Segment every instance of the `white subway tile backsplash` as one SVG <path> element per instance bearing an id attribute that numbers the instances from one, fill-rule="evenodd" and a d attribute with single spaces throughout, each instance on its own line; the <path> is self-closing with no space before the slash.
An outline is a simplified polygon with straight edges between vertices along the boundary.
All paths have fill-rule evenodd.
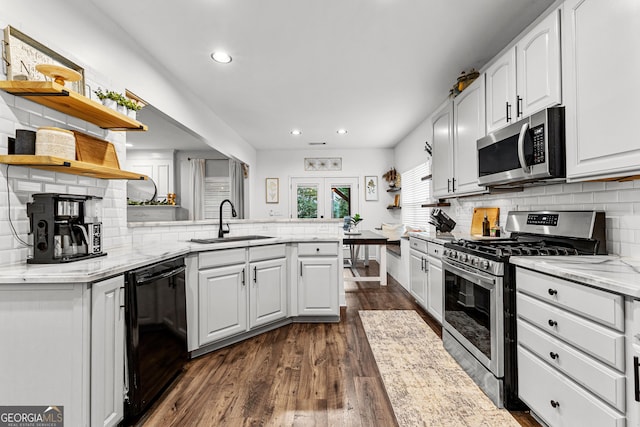
<path id="1" fill-rule="evenodd" d="M 63 194 L 68 193 L 67 187 L 66 185 L 54 184 L 45 183 L 44 186 L 44 192 L 47 193 L 61 193 Z"/>
<path id="2" fill-rule="evenodd" d="M 633 188 L 634 187 L 634 183 L 633 181 L 629 181 L 621 182 L 612 181 L 610 182 L 606 182 L 605 185 L 606 190 L 616 190 Z"/>
<path id="3" fill-rule="evenodd" d="M 16 127 L 15 121 L 6 119 L 7 118 L 0 117 L 0 132 L 12 136 L 14 136 Z"/>
<path id="4" fill-rule="evenodd" d="M 76 185 L 78 182 L 77 176 L 75 175 L 68 174 L 64 173 L 56 173 L 56 180 L 58 183 L 67 184 L 71 184 Z"/>
<path id="5" fill-rule="evenodd" d="M 87 131 L 88 123 L 85 121 L 71 116 L 67 116 L 67 124 L 69 128 L 71 128 L 85 132 Z"/>
<path id="6" fill-rule="evenodd" d="M 605 182 L 584 182 L 586 183 L 582 183 L 582 190 L 583 192 L 604 191 L 605 189 Z"/>
<path id="7" fill-rule="evenodd" d="M 640 190 L 638 189 L 635 189 L 631 190 L 623 190 L 619 191 L 619 200 L 622 202 L 640 202 Z"/>
<path id="8" fill-rule="evenodd" d="M 619 196 L 617 191 L 606 191 L 604 192 L 598 192 L 594 193 L 594 202 L 601 203 L 606 203 L 617 202 Z"/>
<path id="9" fill-rule="evenodd" d="M 35 181 L 48 182 L 54 182 L 55 180 L 55 172 L 43 170 L 35 169 L 30 169 L 30 179 Z"/>
<path id="10" fill-rule="evenodd" d="M 12 186 L 14 191 L 27 192 L 35 193 L 42 192 L 42 183 L 18 179 L 15 179 Z"/>
<path id="11" fill-rule="evenodd" d="M 66 124 L 66 121 L 67 115 L 64 114 L 60 112 L 47 107 L 44 107 L 43 115 L 45 119 L 47 119 L 53 122 L 56 122 L 58 126 L 61 125 Z"/>
<path id="12" fill-rule="evenodd" d="M 22 97 L 15 97 L 15 108 L 29 113 L 32 113 L 39 116 L 43 116 L 44 107 L 41 105 L 26 99 Z"/>

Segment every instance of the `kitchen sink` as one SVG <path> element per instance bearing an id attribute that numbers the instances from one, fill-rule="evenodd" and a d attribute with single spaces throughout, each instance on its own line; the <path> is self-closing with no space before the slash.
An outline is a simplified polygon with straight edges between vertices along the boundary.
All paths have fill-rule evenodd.
<path id="1" fill-rule="evenodd" d="M 192 239 L 189 241 L 196 243 L 207 244 L 228 242 L 247 241 L 252 240 L 256 240 L 267 239 L 272 238 L 272 236 L 252 235 L 245 235 L 241 236 L 233 236 L 220 238 L 198 239 Z"/>

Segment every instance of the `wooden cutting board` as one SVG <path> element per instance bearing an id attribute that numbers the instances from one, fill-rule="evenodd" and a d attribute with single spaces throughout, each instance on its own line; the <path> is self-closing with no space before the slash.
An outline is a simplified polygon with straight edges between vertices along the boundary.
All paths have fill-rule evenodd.
<path id="1" fill-rule="evenodd" d="M 490 225 L 491 226 L 495 225 L 496 219 L 499 219 L 499 213 L 500 209 L 496 207 L 489 207 L 485 208 L 483 207 L 481 208 L 474 208 L 471 226 L 471 235 L 482 235 L 482 224 L 486 212 Z"/>
<path id="2" fill-rule="evenodd" d="M 77 131 L 73 131 L 76 139 L 76 157 L 78 161 L 104 166 L 116 169 L 120 169 L 120 167 L 116 151 L 112 143 Z"/>

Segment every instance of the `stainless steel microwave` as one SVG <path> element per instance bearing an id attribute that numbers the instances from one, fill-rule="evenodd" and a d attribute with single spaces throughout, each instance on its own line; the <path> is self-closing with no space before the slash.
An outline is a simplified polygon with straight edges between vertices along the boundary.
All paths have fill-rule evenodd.
<path id="1" fill-rule="evenodd" d="M 564 107 L 552 107 L 534 114 L 486 136 L 477 141 L 478 157 L 479 185 L 492 186 L 521 183 L 548 179 L 565 178 L 565 142 Z"/>

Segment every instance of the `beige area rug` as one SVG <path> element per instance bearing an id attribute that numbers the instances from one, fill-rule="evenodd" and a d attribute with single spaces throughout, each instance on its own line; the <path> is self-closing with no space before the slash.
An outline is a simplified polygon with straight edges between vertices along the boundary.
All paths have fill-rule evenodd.
<path id="1" fill-rule="evenodd" d="M 520 426 L 507 410 L 496 408 L 494 404 L 459 366 L 444 348 L 440 339 L 414 310 L 371 310 L 373 311 L 358 311 L 397 419 L 400 426 L 471 426 L 475 427 Z"/>

